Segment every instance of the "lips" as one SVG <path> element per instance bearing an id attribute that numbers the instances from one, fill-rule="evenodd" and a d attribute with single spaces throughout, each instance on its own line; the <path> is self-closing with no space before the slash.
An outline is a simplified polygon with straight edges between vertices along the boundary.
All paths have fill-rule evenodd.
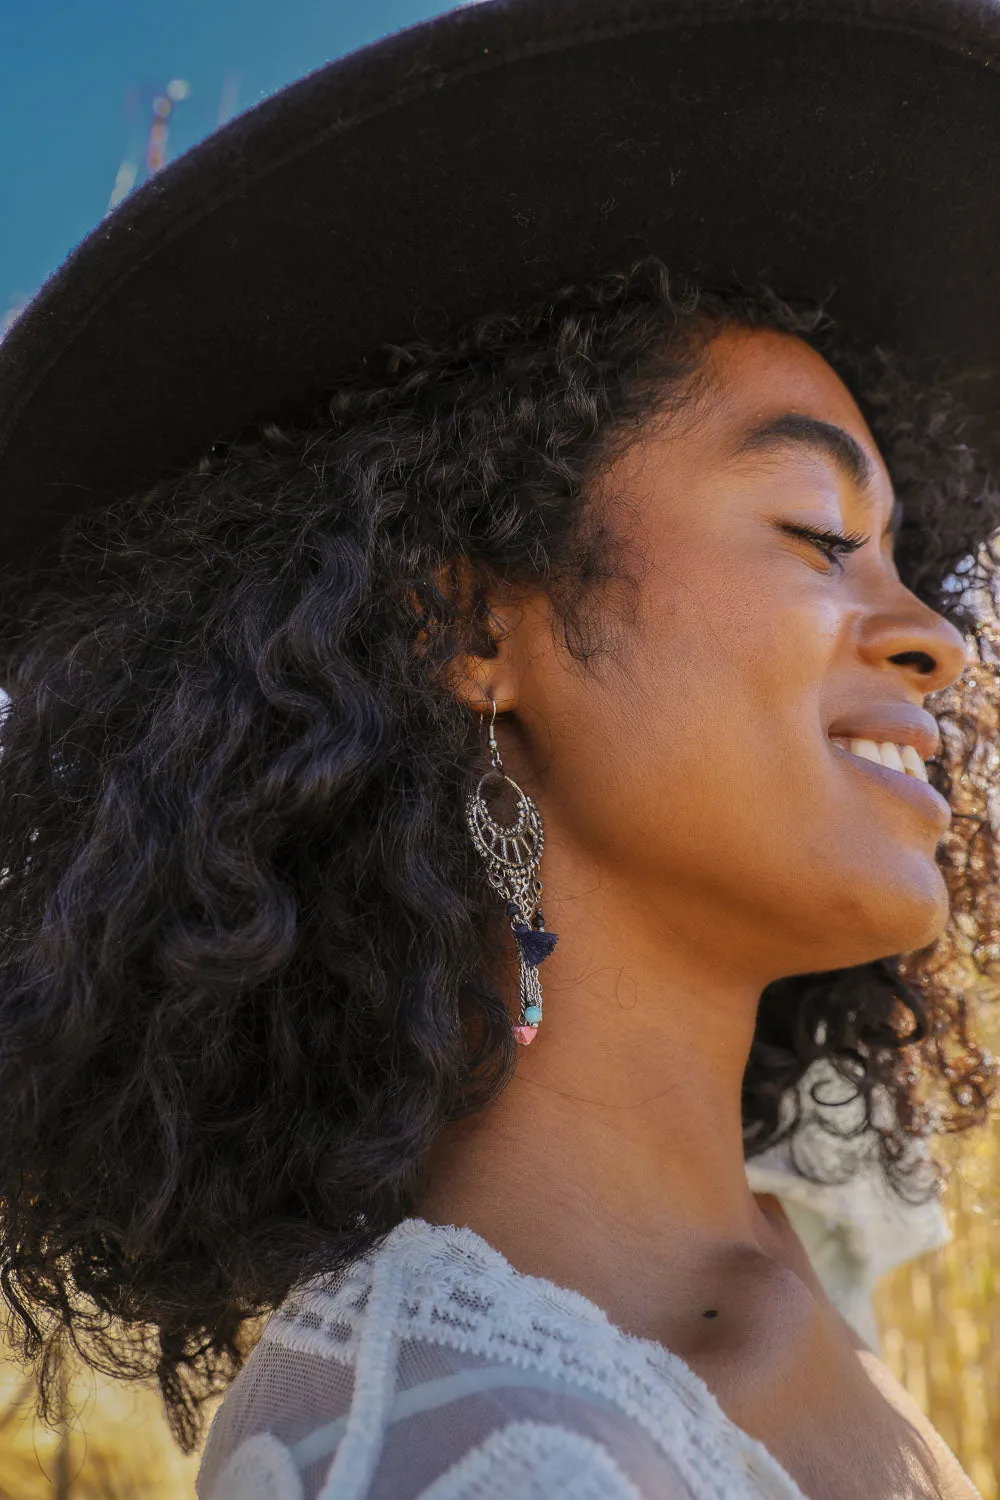
<path id="1" fill-rule="evenodd" d="M 924 763 L 914 747 L 910 743 L 885 741 L 880 743 L 867 739 L 830 736 L 831 742 L 855 756 L 899 773 L 910 775 L 924 782 L 929 781 Z"/>
<path id="2" fill-rule="evenodd" d="M 829 725 L 827 732 L 830 739 L 839 741 L 848 747 L 851 740 L 866 741 L 878 745 L 889 743 L 898 746 L 911 745 L 923 762 L 938 755 L 941 749 L 940 733 L 935 718 L 924 710 L 907 705 L 881 711 L 871 710 L 841 717 Z"/>
<path id="3" fill-rule="evenodd" d="M 924 818 L 935 825 L 940 836 L 951 822 L 951 810 L 947 801 L 928 782 L 922 759 L 939 754 L 941 743 L 936 721 L 922 710 L 913 709 L 888 715 L 871 713 L 842 718 L 831 725 L 828 737 L 837 754 L 844 755 L 847 764 L 903 799 Z"/>

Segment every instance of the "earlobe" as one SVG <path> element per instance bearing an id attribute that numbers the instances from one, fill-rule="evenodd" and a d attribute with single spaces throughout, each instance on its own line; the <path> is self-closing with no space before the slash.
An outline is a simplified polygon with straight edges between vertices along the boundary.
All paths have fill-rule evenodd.
<path id="1" fill-rule="evenodd" d="M 494 657 L 485 657 L 468 653 L 457 657 L 449 669 L 449 684 L 452 694 L 461 705 L 480 715 L 492 714 L 494 702 L 498 714 L 513 712 L 517 705 L 517 696 L 509 663 L 501 649 Z"/>

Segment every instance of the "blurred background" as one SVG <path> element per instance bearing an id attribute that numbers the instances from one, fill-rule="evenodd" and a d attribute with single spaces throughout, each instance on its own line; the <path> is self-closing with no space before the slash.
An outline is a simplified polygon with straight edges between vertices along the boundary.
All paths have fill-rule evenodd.
<path id="1" fill-rule="evenodd" d="M 117 202 L 167 160 L 176 157 L 232 116 L 330 60 L 452 6 L 421 0 L 210 0 L 4 0 L 0 7 L 0 57 L 4 63 L 0 105 L 0 190 L 5 228 L 0 238 L 0 327 L 8 323 L 71 249 Z"/>
<path id="2" fill-rule="evenodd" d="M 0 55 L 6 63 L 0 99 L 0 187 L 6 228 L 0 239 L 0 336 L 67 253 L 114 205 L 162 166 L 239 112 L 325 62 L 451 6 L 408 0 L 211 0 L 4 0 L 0 7 Z M 951 1242 L 885 1277 L 874 1295 L 884 1358 L 958 1455 L 986 1500 L 1000 1498 L 1000 1118 L 991 1125 L 936 1147 L 949 1171 L 944 1206 L 952 1231 Z M 155 1393 L 74 1371 L 64 1422 L 54 1430 L 36 1421 L 33 1380 L 0 1347 L 0 1500 L 192 1500 L 198 1456 L 185 1459 L 172 1442 Z M 1000 1053 L 997 1006 L 983 998 L 978 1029 L 995 1053 Z"/>

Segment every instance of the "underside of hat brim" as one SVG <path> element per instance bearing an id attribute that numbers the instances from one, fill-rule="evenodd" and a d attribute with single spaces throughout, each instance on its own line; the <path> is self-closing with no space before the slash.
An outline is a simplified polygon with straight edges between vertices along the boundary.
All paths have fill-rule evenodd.
<path id="1" fill-rule="evenodd" d="M 494 0 L 457 9 L 328 64 L 230 121 L 133 192 L 78 245 L 0 342 L 0 557 L 9 575 L 30 568 L 40 581 L 63 519 L 133 493 L 260 418 L 305 416 L 374 343 L 442 333 L 460 322 L 655 252 L 673 269 L 717 285 L 768 283 L 783 296 L 829 297 L 829 311 L 859 348 L 879 344 L 957 372 L 977 369 L 978 440 L 1000 449 L 1000 170 L 1000 5 L 993 0 L 696 0 Z"/>

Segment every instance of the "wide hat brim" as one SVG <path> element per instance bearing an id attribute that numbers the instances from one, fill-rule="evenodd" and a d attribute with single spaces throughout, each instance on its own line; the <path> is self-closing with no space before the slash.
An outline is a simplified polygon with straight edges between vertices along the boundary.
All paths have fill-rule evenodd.
<path id="1" fill-rule="evenodd" d="M 988 374 L 978 388 L 980 440 L 1000 447 L 1000 169 L 1000 4 L 995 0 L 494 0 L 461 7 L 328 64 L 234 118 L 134 191 L 77 246 L 0 342 L 0 562 L 6 575 L 42 581 L 63 519 L 136 491 L 260 419 L 304 416 L 373 343 L 433 333 L 654 251 L 673 269 L 722 285 L 766 280 L 785 297 L 832 295 L 828 307 L 852 341 Z M 11 625 L 0 590 L 0 642 Z"/>

